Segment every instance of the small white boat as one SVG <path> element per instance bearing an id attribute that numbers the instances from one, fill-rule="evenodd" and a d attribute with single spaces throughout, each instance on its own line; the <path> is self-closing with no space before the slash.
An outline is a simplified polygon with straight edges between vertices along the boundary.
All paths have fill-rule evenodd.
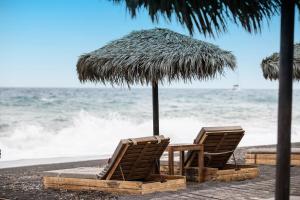
<path id="1" fill-rule="evenodd" d="M 239 90 L 239 84 L 235 84 L 235 86 L 234 84 L 232 90 L 235 91 Z"/>

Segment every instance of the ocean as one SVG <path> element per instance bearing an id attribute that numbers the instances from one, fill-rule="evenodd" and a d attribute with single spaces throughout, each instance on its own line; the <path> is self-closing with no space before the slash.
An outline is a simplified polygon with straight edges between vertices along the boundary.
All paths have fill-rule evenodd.
<path id="1" fill-rule="evenodd" d="M 152 135 L 152 104 L 151 89 L 126 89 L 112 88 L 102 89 L 70 88 L 66 89 L 44 88 L 0 88 L 0 148 L 2 153 L 0 161 L 4 161 L 24 159 L 82 156 L 99 156 L 108 155 L 112 153 L 120 139 Z M 276 143 L 277 111 L 278 90 L 251 90 L 243 89 L 236 91 L 228 89 L 164 89 L 159 89 L 160 117 L 160 133 L 170 138 L 173 143 L 191 143 L 201 128 L 205 126 L 226 126 L 239 125 L 247 131 L 239 146 L 271 144 Z M 292 136 L 292 142 L 300 142 L 300 90 L 294 90 L 294 98 Z"/>

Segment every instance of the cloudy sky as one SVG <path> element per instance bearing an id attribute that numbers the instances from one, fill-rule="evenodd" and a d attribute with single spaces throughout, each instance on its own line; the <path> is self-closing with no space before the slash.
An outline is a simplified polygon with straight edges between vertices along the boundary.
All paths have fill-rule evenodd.
<path id="1" fill-rule="evenodd" d="M 98 48 L 110 41 L 118 38 L 135 30 L 147 29 L 157 27 L 164 27 L 188 35 L 187 30 L 175 21 L 169 23 L 161 19 L 160 23 L 152 23 L 145 10 L 141 10 L 135 20 L 131 18 L 124 5 L 116 5 L 106 0 L 42 0 L 0 0 L 0 87 L 105 87 L 101 85 L 82 84 L 78 81 L 75 67 L 78 57 L 82 54 Z M 260 64 L 262 59 L 279 49 L 279 39 L 280 21 L 279 16 L 274 16 L 269 24 L 265 24 L 261 33 L 252 35 L 246 32 L 241 28 L 229 22 L 229 31 L 214 38 L 205 37 L 199 34 L 192 36 L 198 39 L 213 43 L 224 49 L 232 51 L 237 58 L 238 68 L 235 72 L 227 71 L 226 76 L 213 81 L 201 82 L 195 81 L 190 84 L 178 83 L 164 87 L 187 88 L 231 88 L 233 84 L 240 84 L 241 88 L 277 88 L 277 82 L 271 82 L 263 79 Z M 295 41 L 300 42 L 300 26 L 299 14 L 297 13 L 295 27 Z M 295 83 L 294 88 L 300 88 L 300 83 Z"/>

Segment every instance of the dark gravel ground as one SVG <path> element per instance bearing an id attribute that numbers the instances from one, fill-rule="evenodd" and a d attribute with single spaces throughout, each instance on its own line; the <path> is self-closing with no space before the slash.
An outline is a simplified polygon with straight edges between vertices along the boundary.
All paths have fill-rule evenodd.
<path id="1" fill-rule="evenodd" d="M 117 196 L 106 193 L 94 191 L 84 191 L 80 192 L 61 190 L 46 190 L 43 188 L 42 179 L 40 172 L 51 170 L 72 168 L 81 167 L 87 167 L 98 166 L 102 164 L 106 163 L 106 160 L 95 160 L 89 161 L 67 163 L 55 164 L 33 166 L 12 168 L 0 169 L 0 198 L 9 199 L 22 199 L 26 200 L 35 199 L 35 200 L 42 199 L 62 199 L 60 200 L 69 199 L 79 200 L 88 199 L 118 199 Z"/>
<path id="2" fill-rule="evenodd" d="M 119 196 L 97 191 L 84 191 L 80 192 L 61 190 L 52 190 L 50 189 L 46 190 L 43 188 L 41 172 L 51 170 L 81 167 L 87 167 L 98 166 L 106 163 L 106 160 L 92 160 L 94 161 L 89 161 L 66 163 L 43 165 L 23 167 L 0 169 L 0 199 L 22 199 L 26 200 L 35 199 L 35 200 L 42 199 L 72 199 L 76 200 L 93 199 L 149 199 L 154 197 L 158 197 L 170 194 L 170 192 L 156 193 L 142 196 L 131 196 L 125 195 Z M 225 183 L 212 181 L 199 184 L 195 183 L 189 183 L 187 189 L 183 191 L 189 191 L 204 189 L 220 186 L 245 184 L 247 182 L 254 183 L 258 181 L 273 179 L 275 178 L 275 166 L 259 166 L 261 174 L 258 178 L 250 180 Z M 248 148 L 238 148 L 235 153 L 238 163 L 243 163 L 245 153 Z M 300 167 L 291 167 L 291 175 L 295 176 L 300 174 Z M 293 147 L 300 147 L 300 143 L 294 143 Z M 180 193 L 181 191 L 179 191 L 174 193 Z M 264 147 L 270 147 L 269 145 Z"/>

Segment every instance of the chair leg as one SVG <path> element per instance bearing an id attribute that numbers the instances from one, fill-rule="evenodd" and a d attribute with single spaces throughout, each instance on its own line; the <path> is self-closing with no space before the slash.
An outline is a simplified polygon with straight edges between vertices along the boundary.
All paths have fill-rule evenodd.
<path id="1" fill-rule="evenodd" d="M 203 149 L 202 147 L 200 151 L 199 149 L 198 156 L 198 178 L 199 178 L 198 182 L 203 182 L 204 180 L 203 174 L 204 164 L 204 154 Z"/>
<path id="2" fill-rule="evenodd" d="M 185 174 L 184 169 L 184 158 L 185 154 L 184 156 L 184 151 L 180 151 L 180 175 L 184 175 Z"/>
<path id="3" fill-rule="evenodd" d="M 234 153 L 233 154 L 232 153 L 235 165 L 235 170 L 239 170 L 239 168 L 237 164 L 236 159 Z"/>
<path id="4" fill-rule="evenodd" d="M 169 169 L 169 175 L 174 175 L 174 156 L 172 148 L 170 148 L 168 154 L 168 163 L 169 167 L 168 165 Z"/>

